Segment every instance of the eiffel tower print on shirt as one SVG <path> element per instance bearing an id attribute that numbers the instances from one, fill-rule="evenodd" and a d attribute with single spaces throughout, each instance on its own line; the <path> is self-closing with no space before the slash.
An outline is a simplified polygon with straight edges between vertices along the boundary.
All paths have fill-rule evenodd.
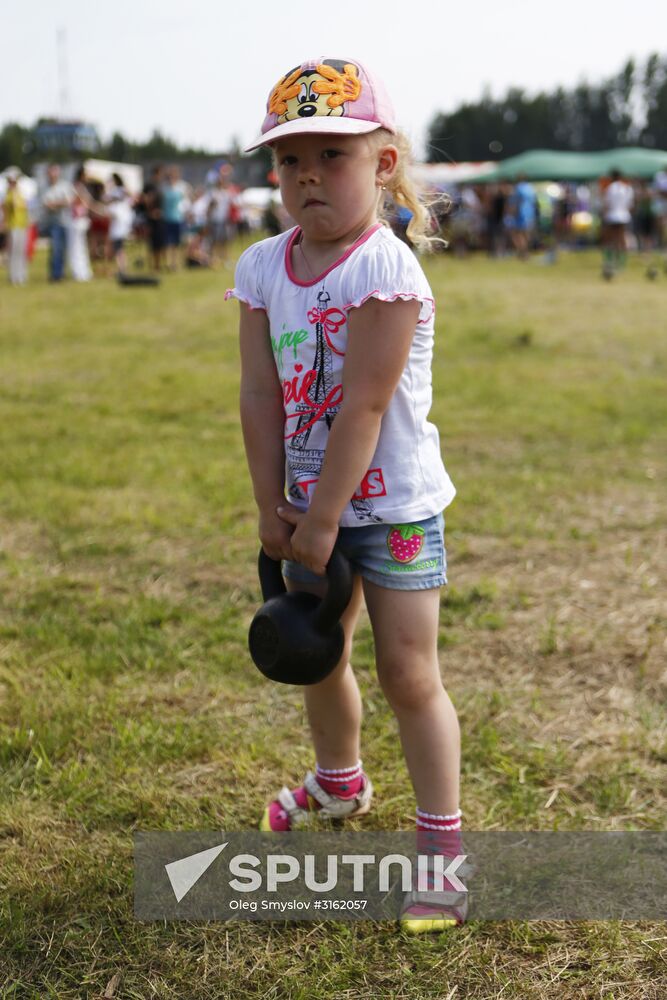
<path id="1" fill-rule="evenodd" d="M 294 480 L 290 493 L 295 499 L 303 500 L 303 492 L 298 485 L 300 481 L 309 482 L 319 477 L 324 457 L 323 449 L 309 447 L 309 439 L 314 426 L 325 420 L 328 433 L 340 408 L 343 394 L 335 391 L 333 368 L 333 353 L 342 354 L 331 346 L 326 325 L 331 324 L 336 331 L 340 322 L 332 324 L 328 314 L 335 313 L 345 319 L 339 309 L 329 309 L 330 296 L 323 286 L 317 294 L 317 306 L 308 312 L 308 320 L 315 325 L 316 341 L 315 354 L 312 366 L 316 376 L 307 395 L 318 413 L 317 419 L 313 421 L 313 408 L 303 401 L 296 404 L 296 411 L 299 415 L 295 431 L 286 445 L 286 453 Z M 352 499 L 351 504 L 359 520 L 380 521 L 369 499 Z"/>

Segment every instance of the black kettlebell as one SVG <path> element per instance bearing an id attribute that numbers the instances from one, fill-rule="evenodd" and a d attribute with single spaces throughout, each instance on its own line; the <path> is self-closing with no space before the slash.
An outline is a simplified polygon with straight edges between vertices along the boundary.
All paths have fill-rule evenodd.
<path id="1" fill-rule="evenodd" d="M 297 685 L 310 685 L 321 681 L 335 668 L 341 657 L 344 645 L 344 632 L 340 619 L 351 598 L 353 583 L 353 575 L 348 561 L 339 550 L 335 548 L 327 566 L 328 589 L 324 599 L 305 592 L 287 592 L 281 569 L 281 563 L 268 557 L 262 548 L 259 553 L 258 568 L 264 604 L 255 614 L 249 630 L 249 648 L 254 663 L 267 678 L 282 683 Z"/>

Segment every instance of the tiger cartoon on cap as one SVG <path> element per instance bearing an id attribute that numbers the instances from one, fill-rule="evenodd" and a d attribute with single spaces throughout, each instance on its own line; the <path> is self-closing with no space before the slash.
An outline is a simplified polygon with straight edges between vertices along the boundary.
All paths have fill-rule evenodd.
<path id="1" fill-rule="evenodd" d="M 268 111 L 277 115 L 279 124 L 298 119 L 316 116 L 342 116 L 345 112 L 344 106 L 346 102 L 357 100 L 361 94 L 362 86 L 358 76 L 358 69 L 354 64 L 336 60 L 326 60 L 314 69 L 303 69 L 299 65 L 279 81 L 270 95 Z"/>

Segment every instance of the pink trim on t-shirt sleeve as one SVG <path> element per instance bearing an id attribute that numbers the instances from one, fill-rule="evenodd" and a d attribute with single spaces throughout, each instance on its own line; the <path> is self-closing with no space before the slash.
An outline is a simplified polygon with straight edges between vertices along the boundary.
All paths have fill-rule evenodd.
<path id="1" fill-rule="evenodd" d="M 404 292 L 388 295 L 377 289 L 368 293 L 364 296 L 360 300 L 348 303 L 343 306 L 344 311 L 348 311 L 353 308 L 357 308 L 361 306 L 372 297 L 378 298 L 380 301 L 391 302 L 397 299 L 408 300 L 416 299 L 421 302 L 423 306 L 430 306 L 430 311 L 427 316 L 423 317 L 421 309 L 419 315 L 418 322 L 429 322 L 435 311 L 435 300 L 430 297 L 426 297 L 420 294 Z"/>
<path id="2" fill-rule="evenodd" d="M 248 306 L 252 311 L 266 311 L 265 307 L 261 305 L 254 305 L 252 300 L 244 293 L 235 288 L 230 288 L 226 290 L 224 297 L 224 301 L 227 301 L 232 298 L 235 298 Z"/>

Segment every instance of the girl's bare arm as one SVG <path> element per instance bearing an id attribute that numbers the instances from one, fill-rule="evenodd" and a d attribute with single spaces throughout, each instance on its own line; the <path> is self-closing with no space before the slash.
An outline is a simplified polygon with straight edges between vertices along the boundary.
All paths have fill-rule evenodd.
<path id="1" fill-rule="evenodd" d="M 271 349 L 268 318 L 263 310 L 252 309 L 240 302 L 241 313 L 240 325 L 241 382 L 240 387 L 240 405 L 241 421 L 247 460 L 259 513 L 259 536 L 265 551 L 273 558 L 291 558 L 290 538 L 291 528 L 277 516 L 276 508 L 285 502 L 284 418 L 282 390 Z"/>
<path id="2" fill-rule="evenodd" d="M 307 515 L 290 519 L 299 525 L 292 538 L 294 557 L 315 572 L 323 573 L 337 535 L 339 518 L 365 475 L 377 445 L 382 417 L 390 402 L 406 364 L 419 314 L 419 303 L 415 301 L 382 302 L 373 298 L 349 313 L 347 348 L 343 373 L 343 402 L 331 429 L 322 470 Z"/>

